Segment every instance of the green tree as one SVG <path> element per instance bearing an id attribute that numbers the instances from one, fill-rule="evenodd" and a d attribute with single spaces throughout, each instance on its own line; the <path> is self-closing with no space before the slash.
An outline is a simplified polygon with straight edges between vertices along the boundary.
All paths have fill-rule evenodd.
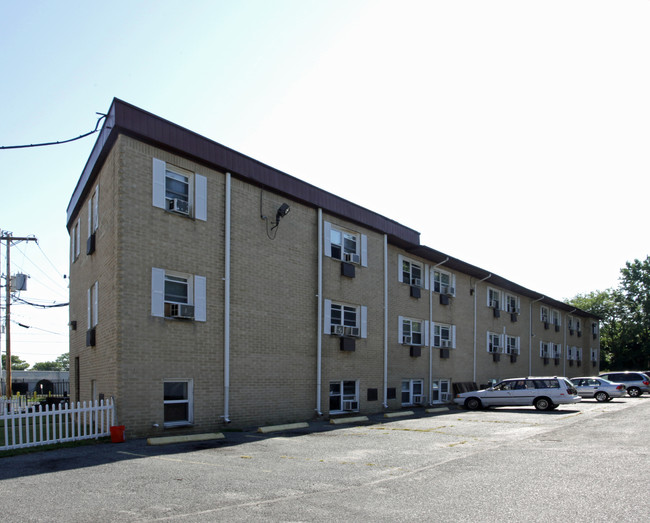
<path id="1" fill-rule="evenodd" d="M 46 362 L 38 362 L 33 365 L 30 370 L 37 371 L 61 371 L 61 366 L 55 361 L 50 361 Z"/>
<path id="2" fill-rule="evenodd" d="M 11 370 L 26 370 L 30 365 L 29 363 L 22 360 L 17 356 L 13 355 L 11 357 Z M 2 355 L 2 369 L 6 369 L 6 355 Z"/>
<path id="3" fill-rule="evenodd" d="M 60 370 L 65 371 L 69 371 L 69 353 L 65 353 L 57 357 L 55 361 L 60 365 Z"/>
<path id="4" fill-rule="evenodd" d="M 601 368 L 613 370 L 650 370 L 650 256 L 643 261 L 637 260 L 627 263 L 621 270 L 618 288 L 578 295 L 566 302 L 581 309 L 597 315 L 600 319 Z"/>

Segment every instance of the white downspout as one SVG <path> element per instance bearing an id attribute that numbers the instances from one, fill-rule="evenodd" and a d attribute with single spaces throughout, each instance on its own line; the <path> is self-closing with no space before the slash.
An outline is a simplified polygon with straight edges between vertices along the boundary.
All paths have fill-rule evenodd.
<path id="1" fill-rule="evenodd" d="M 482 282 L 490 278 L 492 276 L 491 272 L 488 276 L 478 281 L 474 285 L 474 293 L 473 291 L 474 299 L 474 328 L 473 337 L 473 382 L 476 383 L 477 342 L 477 285 Z"/>
<path id="2" fill-rule="evenodd" d="M 433 341 L 434 337 L 433 326 L 433 292 L 434 288 L 432 274 L 435 269 L 449 261 L 449 257 L 446 257 L 446 259 L 435 265 L 430 270 L 431 274 L 429 276 L 429 383 L 428 385 L 429 391 L 428 395 L 429 399 L 429 404 L 432 405 L 432 401 L 431 397 L 432 393 L 433 357 Z"/>
<path id="3" fill-rule="evenodd" d="M 226 423 L 230 423 L 229 413 L 230 387 L 230 281 L 231 277 L 230 272 L 231 242 L 231 174 L 226 172 L 225 203 L 225 269 L 224 280 L 225 284 L 224 291 L 224 413 L 223 418 Z"/>
<path id="4" fill-rule="evenodd" d="M 387 235 L 384 235 L 384 243 L 383 247 L 384 255 L 384 341 L 384 366 L 383 370 L 384 376 L 384 381 L 383 385 L 384 393 L 384 398 L 383 407 L 387 409 L 388 407 L 387 401 L 388 383 L 388 258 Z"/>
<path id="5" fill-rule="evenodd" d="M 535 300 L 530 303 L 529 308 L 529 369 L 528 376 L 532 375 L 532 337 L 533 339 L 532 324 L 533 319 L 532 316 L 532 305 L 536 302 L 543 300 L 546 296 L 541 296 L 540 298 Z"/>
<path id="6" fill-rule="evenodd" d="M 318 266 L 317 315 L 317 350 L 316 403 L 316 411 L 318 416 L 322 416 L 321 405 L 322 371 L 322 312 L 323 300 L 322 296 L 323 288 L 323 220 L 322 209 L 319 207 L 318 212 Z"/>

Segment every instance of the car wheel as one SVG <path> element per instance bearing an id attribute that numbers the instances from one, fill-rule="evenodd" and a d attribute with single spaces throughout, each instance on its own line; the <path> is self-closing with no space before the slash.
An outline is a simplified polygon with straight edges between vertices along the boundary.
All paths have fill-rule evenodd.
<path id="1" fill-rule="evenodd" d="M 627 389 L 627 392 L 630 397 L 639 397 L 641 394 L 641 390 L 637 387 L 631 387 Z"/>
<path id="2" fill-rule="evenodd" d="M 550 410 L 555 410 L 560 406 L 557 404 L 552 404 L 550 408 Z"/>
<path id="3" fill-rule="evenodd" d="M 475 397 L 471 397 L 465 400 L 465 407 L 469 410 L 477 410 L 481 408 L 482 405 L 481 400 Z"/>
<path id="4" fill-rule="evenodd" d="M 548 398 L 544 397 L 539 397 L 541 398 L 537 398 L 534 402 L 534 405 L 537 410 L 542 410 L 542 411 L 551 409 L 552 404 Z"/>
<path id="5" fill-rule="evenodd" d="M 610 402 L 611 402 L 613 398 L 611 397 L 612 396 L 608 397 L 607 401 Z"/>
<path id="6" fill-rule="evenodd" d="M 606 392 L 602 391 L 600 391 L 596 393 L 594 397 L 599 402 L 605 402 L 609 400 L 609 396 Z"/>

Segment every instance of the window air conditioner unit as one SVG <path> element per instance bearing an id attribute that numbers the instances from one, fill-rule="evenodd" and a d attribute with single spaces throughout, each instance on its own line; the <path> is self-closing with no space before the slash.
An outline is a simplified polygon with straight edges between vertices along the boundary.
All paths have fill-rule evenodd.
<path id="1" fill-rule="evenodd" d="M 168 209 L 173 212 L 181 214 L 188 215 L 189 213 L 189 202 L 177 198 L 168 199 Z"/>
<path id="2" fill-rule="evenodd" d="M 455 288 L 451 286 L 447 288 L 445 294 L 447 294 L 449 296 L 455 296 Z"/>
<path id="3" fill-rule="evenodd" d="M 194 306 L 185 304 L 171 304 L 170 311 L 172 317 L 182 319 L 194 319 Z"/>
<path id="4" fill-rule="evenodd" d="M 357 401 L 349 400 L 344 400 L 343 403 L 343 410 L 345 411 L 349 411 L 358 410 L 358 403 Z"/>
<path id="5" fill-rule="evenodd" d="M 451 345 L 450 340 L 441 340 L 440 346 L 443 348 L 449 348 Z"/>
<path id="6" fill-rule="evenodd" d="M 402 341 L 403 344 L 410 345 L 412 342 L 412 336 L 403 336 Z"/>
<path id="7" fill-rule="evenodd" d="M 344 253 L 344 261 L 359 264 L 360 262 L 360 255 L 355 253 Z"/>
<path id="8" fill-rule="evenodd" d="M 340 325 L 332 325 L 331 328 L 331 333 L 335 335 L 342 336 L 344 335 L 345 330 L 344 326 Z"/>
<path id="9" fill-rule="evenodd" d="M 421 278 L 412 278 L 411 281 L 411 285 L 417 286 L 418 287 L 422 287 L 422 282 Z"/>
<path id="10" fill-rule="evenodd" d="M 344 327 L 344 333 L 345 335 L 355 337 L 359 337 L 359 328 L 357 327 Z"/>
<path id="11" fill-rule="evenodd" d="M 425 403 L 426 403 L 426 397 L 423 395 L 413 395 L 413 399 L 412 400 L 413 404 L 421 405 Z"/>

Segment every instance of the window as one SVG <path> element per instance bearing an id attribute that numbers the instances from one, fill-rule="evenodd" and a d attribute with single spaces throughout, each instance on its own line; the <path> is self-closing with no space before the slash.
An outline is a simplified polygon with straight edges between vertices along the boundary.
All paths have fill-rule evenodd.
<path id="1" fill-rule="evenodd" d="M 559 344 L 551 344 L 552 348 L 552 357 L 555 359 L 560 359 L 561 357 L 561 345 Z"/>
<path id="2" fill-rule="evenodd" d="M 152 315 L 160 317 L 191 319 L 198 321 L 206 321 L 206 277 L 179 273 L 157 268 L 152 268 Z"/>
<path id="3" fill-rule="evenodd" d="M 439 380 L 433 380 L 432 385 L 431 403 L 446 403 L 451 400 L 450 389 L 450 381 L 446 379 L 441 379 Z"/>
<path id="4" fill-rule="evenodd" d="M 326 299 L 324 306 L 324 333 L 342 336 L 349 336 L 367 338 L 367 307 L 334 302 Z"/>
<path id="5" fill-rule="evenodd" d="M 88 289 L 87 296 L 87 324 L 89 330 L 97 326 L 98 322 L 98 282 L 96 282 Z"/>
<path id="6" fill-rule="evenodd" d="M 552 310 L 551 311 L 551 323 L 556 326 L 560 326 L 561 324 L 561 317 L 560 312 L 554 309 Z"/>
<path id="7" fill-rule="evenodd" d="M 575 347 L 569 346 L 567 344 L 566 349 L 566 359 L 570 361 L 572 361 L 576 359 L 576 354 Z"/>
<path id="8" fill-rule="evenodd" d="M 506 312 L 513 314 L 519 314 L 520 310 L 520 306 L 519 299 L 517 296 L 506 294 L 505 298 L 506 306 Z"/>
<path id="9" fill-rule="evenodd" d="M 516 355 L 520 354 L 520 337 L 505 335 L 506 341 L 505 354 Z"/>
<path id="10" fill-rule="evenodd" d="M 402 380 L 401 391 L 401 405 L 408 405 L 421 404 L 425 403 L 426 399 L 423 395 L 423 380 L 412 380 Z"/>
<path id="11" fill-rule="evenodd" d="M 540 320 L 543 322 L 549 322 L 549 318 L 550 316 L 548 307 L 542 306 L 541 305 L 540 312 Z"/>
<path id="12" fill-rule="evenodd" d="M 501 309 L 501 292 L 497 290 L 492 288 L 488 288 L 487 299 L 487 306 L 497 309 Z"/>
<path id="13" fill-rule="evenodd" d="M 578 361 L 582 361 L 582 348 L 578 347 L 575 347 L 576 359 Z"/>
<path id="14" fill-rule="evenodd" d="M 193 420 L 193 384 L 192 380 L 186 379 L 170 380 L 164 380 L 164 425 L 167 427 L 192 424 Z"/>
<path id="15" fill-rule="evenodd" d="M 423 268 L 421 264 L 414 262 L 400 256 L 401 262 L 401 266 L 402 276 L 400 281 L 418 287 L 424 287 Z"/>
<path id="16" fill-rule="evenodd" d="M 335 226 L 329 222 L 324 222 L 324 244 L 325 255 L 332 258 L 346 262 L 359 264 L 365 267 L 367 266 L 367 236 L 352 231 L 348 231 Z"/>
<path id="17" fill-rule="evenodd" d="M 499 353 L 501 349 L 502 344 L 501 343 L 501 335 L 491 332 L 487 332 L 487 351 L 490 353 Z"/>
<path id="18" fill-rule="evenodd" d="M 598 361 L 598 353 L 597 349 L 593 349 L 593 347 L 590 352 L 591 352 L 591 359 L 590 357 L 591 362 L 595 362 L 594 363 Z"/>
<path id="19" fill-rule="evenodd" d="M 456 327 L 452 325 L 435 323 L 433 325 L 433 346 L 441 348 L 456 348 Z"/>
<path id="20" fill-rule="evenodd" d="M 424 345 L 428 344 L 427 322 L 420 320 L 407 318 L 399 316 L 398 342 L 407 345 Z"/>
<path id="21" fill-rule="evenodd" d="M 329 401 L 329 412 L 359 411 L 358 389 L 358 385 L 356 381 L 335 381 L 330 382 Z"/>
<path id="22" fill-rule="evenodd" d="M 71 234 L 71 258 L 74 263 L 79 256 L 80 252 L 80 220 L 79 218 L 73 227 Z"/>
<path id="23" fill-rule="evenodd" d="M 153 206 L 203 221 L 207 220 L 207 178 L 199 174 L 190 172 L 180 168 L 171 166 L 164 161 L 154 158 L 153 163 Z"/>
<path id="24" fill-rule="evenodd" d="M 541 341 L 540 344 L 540 357 L 543 358 L 549 358 L 550 356 L 550 351 L 549 344 L 550 343 Z"/>
<path id="25" fill-rule="evenodd" d="M 455 296 L 455 286 L 456 288 L 455 280 L 455 276 L 450 273 L 442 271 L 435 269 L 437 270 L 433 270 L 433 288 L 434 292 Z"/>

